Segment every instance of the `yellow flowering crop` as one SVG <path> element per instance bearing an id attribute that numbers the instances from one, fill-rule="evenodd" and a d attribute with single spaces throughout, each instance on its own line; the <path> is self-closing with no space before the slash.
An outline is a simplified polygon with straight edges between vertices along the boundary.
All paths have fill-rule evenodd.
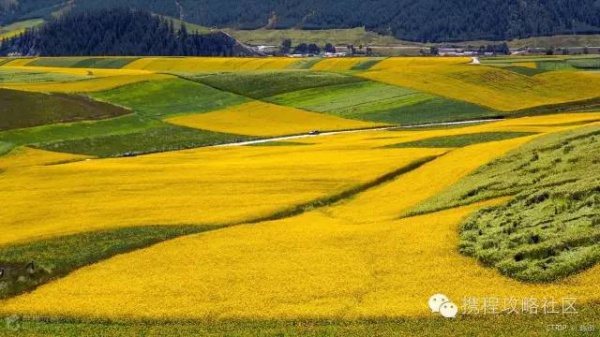
<path id="1" fill-rule="evenodd" d="M 120 76 L 131 75 L 143 75 L 152 74 L 153 72 L 145 70 L 133 69 L 115 69 L 79 68 L 57 67 L 31 66 L 20 65 L 22 66 L 13 65 L 14 61 L 9 64 L 2 67 L 12 70 L 35 71 L 54 73 L 60 73 L 72 75 L 78 75 L 87 76 L 91 72 L 94 77 Z"/>
<path id="2" fill-rule="evenodd" d="M 356 65 L 361 62 L 365 60 L 365 58 L 353 57 L 347 58 L 331 58 L 322 60 L 315 64 L 310 70 L 327 71 L 337 71 L 350 70 Z"/>
<path id="3" fill-rule="evenodd" d="M 411 218 L 397 219 L 400 214 L 424 199 L 434 195 L 477 167 L 526 142 L 530 137 L 476 145 L 454 150 L 391 182 L 369 190 L 347 201 L 287 219 L 231 228 L 177 239 L 87 267 L 31 293 L 3 302 L 1 313 L 83 316 L 89 318 L 213 319 L 226 318 L 288 319 L 309 318 L 387 318 L 431 315 L 425 303 L 432 294 L 442 292 L 459 302 L 464 297 L 517 297 L 576 296 L 580 302 L 600 299 L 595 290 L 600 279 L 599 267 L 551 285 L 529 285 L 504 277 L 457 252 L 458 238 L 457 224 L 478 207 L 507 200 L 498 200 Z M 20 201 L 39 197 L 45 201 L 37 204 L 47 216 L 49 198 L 39 191 L 49 190 L 60 201 L 61 221 L 19 233 L 22 238 L 52 230 L 77 231 L 82 218 L 87 219 L 86 226 L 107 225 L 106 220 L 123 213 L 121 226 L 133 223 L 131 217 L 143 215 L 137 220 L 147 222 L 161 218 L 156 206 L 172 220 L 186 221 L 235 216 L 250 203 L 255 211 L 259 205 L 281 202 L 290 197 L 277 189 L 303 191 L 298 179 L 337 181 L 337 190 L 343 183 L 339 178 L 348 173 L 355 181 L 374 171 L 406 164 L 420 156 L 441 155 L 445 149 L 373 149 L 391 141 L 429 137 L 440 132 L 470 133 L 479 130 L 508 130 L 512 127 L 530 127 L 542 124 L 559 131 L 564 123 L 591 120 L 595 115 L 565 115 L 520 119 L 456 129 L 401 132 L 372 132 L 312 138 L 316 145 L 290 147 L 205 149 L 124 159 L 85 162 L 26 170 L 7 170 L 3 183 L 17 182 L 20 187 L 36 182 L 35 191 L 21 198 L 12 190 L 10 199 L 0 201 L 13 210 Z M 92 200 L 103 200 L 97 209 L 89 210 L 76 200 L 87 198 L 88 209 Z M 63 200 L 73 200 L 69 205 L 75 219 L 70 220 Z M 143 193 L 144 209 L 136 202 L 137 192 Z M 251 197 L 246 189 L 264 188 Z M 51 180 L 45 186 L 37 173 Z M 33 223 L 21 217 L 19 223 Z"/>
<path id="4" fill-rule="evenodd" d="M 234 223 L 265 216 L 296 205 L 334 194 L 372 180 L 421 157 L 441 153 L 440 150 L 383 149 L 373 150 L 357 146 L 347 149 L 314 149 L 310 146 L 276 146 L 272 147 L 239 147 L 198 149 L 119 159 L 87 160 L 59 165 L 30 165 L 32 155 L 28 152 L 2 157 L 0 165 L 1 176 L 0 207 L 0 244 L 69 233 L 137 225 L 214 224 Z M 73 156 L 57 155 L 69 159 Z"/>
<path id="5" fill-rule="evenodd" d="M 519 63 L 513 63 L 512 65 L 514 66 L 523 67 L 531 69 L 537 69 L 537 63 L 535 62 L 521 62 Z"/>
<path id="6" fill-rule="evenodd" d="M 126 85 L 140 82 L 161 80 L 174 78 L 172 76 L 160 74 L 146 74 L 142 75 L 130 75 L 112 76 L 93 78 L 84 80 L 62 83 L 58 82 L 38 83 L 8 83 L 4 84 L 0 83 L 0 88 L 4 88 L 18 90 L 40 92 L 65 93 L 82 93 L 107 90 Z"/>
<path id="7" fill-rule="evenodd" d="M 155 71 L 190 72 L 236 71 L 255 70 L 272 70 L 283 69 L 299 60 L 290 58 L 280 58 L 276 57 L 270 58 L 247 58 L 213 57 L 209 58 L 203 57 L 167 58 L 142 58 L 127 65 L 122 69 L 139 69 Z"/>
<path id="8" fill-rule="evenodd" d="M 175 124 L 213 131 L 237 134 L 261 136 L 273 136 L 305 133 L 315 129 L 320 131 L 366 128 L 373 127 L 381 124 L 346 119 L 330 115 L 306 111 L 294 108 L 255 101 L 217 111 L 172 118 L 166 121 Z"/>
<path id="9" fill-rule="evenodd" d="M 36 60 L 38 59 L 36 58 L 17 58 L 12 60 L 7 63 L 3 64 L 2 67 L 18 67 L 27 65 L 27 64 Z"/>
<path id="10" fill-rule="evenodd" d="M 421 66 L 446 66 L 460 64 L 467 64 L 471 62 L 471 58 L 463 57 L 445 57 L 441 58 L 429 57 L 391 57 L 393 58 L 388 58 L 378 63 L 371 68 L 373 70 L 389 70 L 399 68 L 403 68 Z"/>
<path id="11" fill-rule="evenodd" d="M 314 318 L 330 319 L 385 318 L 432 316 L 426 302 L 434 293 L 444 293 L 460 305 L 464 297 L 533 298 L 575 296 L 579 303 L 600 299 L 597 288 L 600 277 L 600 266 L 558 283 L 547 285 L 525 284 L 502 276 L 495 270 L 483 267 L 472 259 L 457 253 L 458 237 L 457 226 L 464 217 L 489 202 L 402 220 L 357 224 L 331 216 L 328 209 L 311 212 L 297 217 L 254 225 L 242 226 L 181 238 L 146 249 L 114 257 L 107 261 L 84 268 L 63 279 L 42 287 L 35 292 L 4 302 L 0 312 L 39 315 L 61 315 L 92 318 L 134 319 L 291 319 Z M 354 203 L 354 207 L 367 209 L 359 203 Z M 383 204 L 394 201 L 378 200 Z"/>
<path id="12" fill-rule="evenodd" d="M 600 74 L 584 72 L 550 72 L 532 76 L 525 76 L 500 68 L 477 65 L 459 64 L 451 64 L 407 66 L 387 69 L 381 67 L 389 60 L 384 60 L 373 69 L 380 69 L 359 74 L 366 78 L 382 82 L 424 91 L 458 100 L 462 100 L 486 106 L 503 111 L 517 110 L 542 105 L 563 103 L 569 101 L 582 100 L 600 96 Z"/>

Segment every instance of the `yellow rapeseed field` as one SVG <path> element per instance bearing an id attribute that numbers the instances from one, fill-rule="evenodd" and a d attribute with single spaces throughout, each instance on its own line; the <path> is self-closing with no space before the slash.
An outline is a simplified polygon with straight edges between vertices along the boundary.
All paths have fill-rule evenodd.
<path id="1" fill-rule="evenodd" d="M 379 319 L 403 317 L 430 317 L 427 299 L 435 293 L 445 293 L 461 307 L 464 298 L 535 298 L 541 300 L 547 297 L 561 298 L 575 296 L 579 304 L 600 299 L 597 288 L 600 277 L 600 266 L 566 280 L 548 285 L 525 284 L 502 276 L 495 270 L 483 267 L 472 259 L 457 253 L 458 238 L 457 227 L 461 220 L 480 207 L 498 202 L 494 201 L 406 219 L 374 222 L 370 220 L 369 206 L 357 200 L 348 202 L 364 212 L 357 214 L 363 222 L 358 223 L 336 217 L 331 211 L 334 207 L 319 210 L 283 220 L 243 226 L 181 238 L 84 268 L 63 279 L 42 287 L 34 292 L 5 302 L 0 311 L 7 314 L 11 313 L 121 319 L 297 319 L 310 318 L 333 319 Z M 377 202 L 384 204 L 393 204 L 399 199 L 393 195 Z M 413 182 L 424 188 L 431 179 Z"/>
<path id="2" fill-rule="evenodd" d="M 90 79 L 63 83 L 58 82 L 38 83 L 0 83 L 0 88 L 4 88 L 17 90 L 39 92 L 64 93 L 83 93 L 107 90 L 126 85 L 140 82 L 161 80 L 174 78 L 170 75 L 156 74 L 138 74 L 136 75 L 118 75 L 102 77 L 94 77 Z"/>
<path id="3" fill-rule="evenodd" d="M 235 223 L 269 215 L 292 206 L 334 194 L 372 180 L 421 157 L 442 152 L 434 149 L 428 150 L 372 150 L 356 146 L 346 149 L 313 149 L 309 146 L 252 147 L 207 148 L 119 159 L 87 160 L 59 165 L 31 165 L 32 153 L 20 152 L 2 157 L 0 164 L 1 204 L 0 245 L 11 242 L 27 241 L 33 238 L 136 225 L 217 224 Z M 69 155 L 57 155 L 57 161 L 74 159 Z"/>
<path id="4" fill-rule="evenodd" d="M 514 72 L 496 67 L 464 64 L 446 64 L 442 63 L 430 65 L 424 64 L 401 66 L 391 65 L 387 63 L 392 61 L 385 60 L 373 68 L 377 70 L 365 72 L 359 75 L 369 79 L 432 93 L 454 99 L 467 101 L 504 111 L 512 111 L 541 105 L 562 103 L 570 101 L 587 99 L 600 96 L 600 74 L 587 72 L 549 72 L 533 76 L 520 75 Z"/>
<path id="5" fill-rule="evenodd" d="M 440 58 L 428 57 L 391 57 L 393 58 L 388 58 L 378 63 L 371 68 L 373 70 L 390 70 L 400 68 L 405 68 L 419 66 L 446 66 L 460 64 L 466 64 L 470 63 L 473 59 L 466 57 L 444 57 Z"/>
<path id="6" fill-rule="evenodd" d="M 1 42 L 6 39 L 10 39 L 11 38 L 19 35 L 25 32 L 27 30 L 25 29 L 20 29 L 18 30 L 14 30 L 9 32 L 3 33 L 5 34 L 0 34 L 0 42 Z"/>
<path id="7" fill-rule="evenodd" d="M 3 66 L 3 69 L 11 70 L 34 71 L 53 73 L 59 73 L 71 75 L 78 75 L 87 76 L 91 73 L 94 77 L 121 76 L 145 75 L 152 74 L 154 73 L 151 71 L 135 69 L 97 69 L 58 67 L 27 66 L 25 65 L 13 65 L 14 60 L 8 64 Z"/>
<path id="8" fill-rule="evenodd" d="M 552 285 L 530 285 L 511 280 L 457 253 L 459 222 L 478 208 L 508 200 L 497 200 L 400 220 L 402 213 L 447 188 L 478 167 L 519 147 L 537 135 L 455 149 L 389 149 L 386 145 L 448 135 L 503 131 L 557 132 L 600 120 L 600 112 L 530 117 L 453 129 L 401 131 L 377 131 L 297 139 L 303 146 L 262 146 L 208 148 L 116 159 L 101 159 L 22 148 L 0 158 L 0 245 L 101 229 L 145 225 L 205 224 L 210 225 L 241 223 L 358 186 L 424 157 L 438 157 L 422 167 L 340 203 L 281 220 L 239 226 L 173 240 L 80 269 L 65 278 L 46 285 L 33 292 L 0 303 L 0 314 L 65 315 L 90 318 L 209 319 L 234 318 L 280 319 L 317 318 L 390 318 L 431 315 L 426 303 L 429 296 L 442 291 L 461 305 L 463 297 L 547 297 L 576 296 L 579 302 L 599 301 L 600 266 Z M 470 58 L 389 58 L 375 65 L 364 77 L 509 111 L 533 106 L 600 96 L 600 74 L 550 72 L 528 77 L 498 68 L 468 65 Z M 168 122 L 213 131 L 260 136 L 272 136 L 331 130 L 365 128 L 377 125 L 260 102 L 251 102 L 219 111 L 172 118 Z M 104 90 L 141 81 L 169 79 L 173 77 L 152 73 L 162 71 L 184 72 L 266 70 L 283 69 L 299 60 L 283 58 L 142 58 L 119 70 L 93 70 L 93 79 L 66 83 L 9 83 L 0 87 L 43 92 L 81 93 Z M 34 59 L 21 59 L 9 62 L 9 68 L 86 75 L 86 69 L 23 67 Z M 360 59 L 321 60 L 312 70 L 349 70 Z"/>
<path id="9" fill-rule="evenodd" d="M 359 143 L 363 147 L 377 148 L 389 145 L 429 138 L 488 132 L 535 132 L 539 133 L 556 132 L 571 129 L 577 125 L 592 124 L 599 124 L 600 118 L 600 112 L 593 113 L 572 113 L 526 117 L 515 119 L 510 119 L 489 123 L 478 124 L 457 128 L 446 128 L 421 130 L 417 129 L 406 129 L 402 131 L 392 132 L 383 131 L 375 132 L 352 133 L 333 135 L 326 137 L 295 139 L 294 142 L 312 144 L 321 148 L 342 148 L 354 146 Z"/>
<path id="10" fill-rule="evenodd" d="M 337 71 L 350 70 L 356 65 L 361 62 L 365 60 L 365 58 L 353 57 L 346 58 L 334 58 L 326 59 L 322 60 L 314 65 L 310 70 L 325 71 Z"/>
<path id="11" fill-rule="evenodd" d="M 319 130 L 323 131 L 353 129 L 374 127 L 382 124 L 352 120 L 342 118 L 325 114 L 310 112 L 290 107 L 276 105 L 258 101 L 255 101 L 213 112 L 189 115 L 167 119 L 169 123 L 207 130 L 228 133 L 258 136 L 274 136 L 304 133 L 314 130 Z"/>
<path id="12" fill-rule="evenodd" d="M 229 58 L 231 57 L 215 58 L 189 57 L 183 58 L 164 58 L 142 58 L 127 65 L 122 69 L 139 69 L 155 71 L 190 72 L 238 71 L 255 70 L 273 70 L 284 69 L 290 65 L 298 61 L 298 59 L 288 58 Z"/>
<path id="13" fill-rule="evenodd" d="M 456 129 L 348 134 L 312 139 L 316 145 L 273 148 L 219 149 L 186 151 L 179 153 L 205 163 L 217 162 L 234 167 L 243 180 L 248 181 L 245 172 L 252 172 L 255 178 L 260 171 L 243 160 L 247 155 L 268 166 L 269 179 L 274 179 L 273 167 L 287 166 L 296 172 L 287 178 L 319 171 L 333 177 L 368 166 L 367 162 L 340 163 L 340 155 L 351 151 L 353 157 L 362 152 L 372 160 L 379 157 L 402 166 L 420 156 L 440 156 L 433 161 L 388 183 L 369 190 L 344 202 L 286 219 L 242 226 L 181 238 L 108 260 L 82 269 L 63 279 L 42 287 L 32 293 L 3 302 L 0 312 L 39 315 L 83 316 L 88 318 L 213 319 L 386 318 L 430 315 L 426 300 L 434 293 L 444 293 L 461 305 L 463 298 L 535 298 L 575 296 L 579 303 L 600 300 L 600 296 L 596 290 L 600 277 L 600 266 L 557 283 L 545 285 L 525 284 L 505 277 L 456 252 L 459 238 L 457 228 L 461 220 L 480 207 L 506 201 L 506 198 L 411 218 L 398 219 L 399 215 L 421 201 L 436 194 L 476 168 L 516 148 L 535 136 L 469 146 L 447 152 L 443 149 L 382 149 L 376 147 L 400 139 L 426 138 L 443 131 L 470 133 L 476 130 L 508 130 L 512 127 L 546 127 L 548 132 L 562 130 L 568 122 L 592 121 L 597 115 L 575 114 L 571 120 L 566 115 L 534 117 Z M 137 160 L 145 160 L 145 185 L 158 180 L 152 174 L 159 163 L 179 166 L 182 158 L 164 154 L 138 159 L 104 161 L 112 166 L 119 162 L 131 167 Z M 229 207 L 224 213 L 235 212 L 241 204 L 222 199 Z M 228 161 L 221 158 L 219 151 L 233 151 Z M 193 192 L 196 186 L 188 186 L 186 199 L 194 199 Z M 305 174 L 295 170 L 304 163 L 309 163 Z M 195 212 L 191 205 L 179 204 L 179 209 Z M 271 180 L 271 189 L 282 182 Z M 123 193 L 135 186 L 122 186 Z M 245 190 L 236 185 L 234 194 Z M 155 204 L 151 194 L 145 199 Z M 333 163 L 337 164 L 333 170 L 326 169 Z M 193 170 L 210 174 L 211 170 Z M 354 172 L 358 178 L 365 173 Z M 261 199 L 260 204 L 273 201 Z"/>
<path id="14" fill-rule="evenodd" d="M 89 158 L 86 156 L 53 152 L 24 147 L 20 147 L 12 151 L 10 155 L 0 156 L 0 170 L 3 171 L 20 169 L 41 166 L 52 165 L 82 160 Z"/>
<path id="15" fill-rule="evenodd" d="M 527 68 L 532 69 L 537 69 L 537 63 L 535 62 L 520 62 L 518 63 L 514 63 L 511 65 L 515 66 Z"/>
<path id="16" fill-rule="evenodd" d="M 38 59 L 36 58 L 16 58 L 1 66 L 4 67 L 19 67 L 27 65 L 27 64 L 36 60 Z"/>

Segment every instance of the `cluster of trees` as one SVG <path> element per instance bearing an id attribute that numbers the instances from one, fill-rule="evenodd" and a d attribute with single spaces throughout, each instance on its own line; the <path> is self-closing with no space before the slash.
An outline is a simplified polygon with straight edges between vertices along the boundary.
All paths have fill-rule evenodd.
<path id="1" fill-rule="evenodd" d="M 309 44 L 305 43 L 301 43 L 293 47 L 292 46 L 292 41 L 289 39 L 285 39 L 282 44 L 279 51 L 283 54 L 310 54 L 317 55 L 321 53 L 321 48 L 317 45 L 313 43 Z M 325 48 L 325 51 L 333 49 L 335 53 L 335 47 L 328 43 Z"/>
<path id="2" fill-rule="evenodd" d="M 303 43 L 301 43 L 294 47 L 293 52 L 295 54 L 311 54 L 316 55 L 320 54 L 321 50 L 321 48 L 315 44 L 313 43 L 309 44 Z"/>
<path id="3" fill-rule="evenodd" d="M 26 56 L 86 56 L 91 55 L 122 56 L 135 55 L 144 56 L 148 55 L 165 56 L 232 56 L 245 53 L 236 40 L 223 33 L 205 34 L 189 33 L 184 25 L 176 29 L 172 21 L 163 19 L 147 12 L 125 9 L 108 9 L 83 13 L 72 13 L 50 22 L 39 28 L 30 30 L 11 39 L 4 40 L 0 46 L 0 55 L 16 54 Z"/>
<path id="4" fill-rule="evenodd" d="M 407 40 L 423 42 L 446 42 L 472 40 L 506 40 L 534 36 L 581 33 L 600 33 L 600 7 L 597 0 L 418 0 L 326 0 L 222 0 L 180 1 L 178 7 L 176 1 L 154 0 L 29 0 L 15 2 L 10 0 L 0 14 L 0 24 L 35 16 L 47 15 L 68 4 L 75 11 L 87 11 L 91 9 L 115 7 L 127 7 L 147 10 L 158 14 L 184 18 L 190 22 L 210 27 L 228 27 L 242 29 L 272 28 L 277 29 L 299 28 L 306 29 L 321 29 L 365 27 L 369 30 Z"/>
<path id="5" fill-rule="evenodd" d="M 322 48 L 317 45 L 313 43 L 309 44 L 305 43 L 300 43 L 293 47 L 291 39 L 284 39 L 280 47 L 280 54 L 301 54 L 305 55 L 308 54 L 317 55 L 321 53 L 321 52 L 328 53 L 344 52 L 351 55 L 372 55 L 373 51 L 371 47 L 366 47 L 362 45 L 356 47 L 353 45 L 348 45 L 342 50 L 338 50 L 334 45 L 330 43 L 326 43 Z"/>

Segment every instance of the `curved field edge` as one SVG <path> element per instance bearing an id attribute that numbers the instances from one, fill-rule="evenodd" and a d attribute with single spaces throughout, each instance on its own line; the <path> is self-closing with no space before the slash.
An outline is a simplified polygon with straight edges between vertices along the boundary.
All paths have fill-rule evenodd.
<path id="1" fill-rule="evenodd" d="M 600 126 L 596 125 L 587 126 L 584 124 L 597 124 L 594 120 L 577 123 L 562 124 L 558 126 L 580 126 L 574 130 L 571 130 L 543 135 L 520 148 L 512 151 L 502 157 L 481 167 L 456 183 L 438 194 L 427 199 L 402 214 L 405 217 L 430 213 L 504 196 L 514 196 L 544 179 L 552 178 L 549 174 L 555 173 L 556 169 L 549 166 L 544 166 L 532 173 L 522 170 L 540 160 L 540 153 L 548 152 L 555 157 L 545 156 L 549 164 L 561 164 L 564 170 L 569 170 L 574 162 L 569 163 L 559 158 L 557 150 L 564 149 L 566 145 L 562 143 L 589 137 L 600 137 Z M 531 175 L 532 180 L 519 183 L 515 181 L 519 177 L 508 175 L 503 176 L 508 177 L 508 181 L 500 181 L 500 173 L 514 172 L 514 170 L 521 170 L 523 175 Z M 551 183 L 547 186 L 554 186 L 556 183 Z M 567 151 L 566 155 L 573 149 Z"/>
<path id="2" fill-rule="evenodd" d="M 0 268 L 4 271 L 4 275 L 0 280 L 0 300 L 33 290 L 43 284 L 65 276 L 74 270 L 116 255 L 148 247 L 157 243 L 184 235 L 193 234 L 218 229 L 218 226 L 146 226 L 91 232 L 58 237 L 25 243 L 0 247 Z"/>
<path id="3" fill-rule="evenodd" d="M 31 146 L 33 147 L 55 152 L 90 155 L 101 158 L 126 157 L 190 149 L 234 143 L 245 141 L 256 140 L 256 137 L 227 133 L 209 131 L 179 126 L 161 122 L 150 123 L 145 129 L 124 134 L 100 135 L 88 138 L 40 143 Z"/>
<path id="4" fill-rule="evenodd" d="M 397 336 L 417 337 L 424 336 L 439 336 L 441 331 L 447 336 L 475 336 L 486 337 L 509 336 L 557 336 L 557 332 L 548 327 L 558 324 L 572 328 L 560 333 L 562 337 L 572 337 L 586 335 L 591 336 L 599 328 L 592 323 L 600 321 L 600 303 L 577 305 L 578 314 L 568 315 L 476 315 L 460 316 L 452 320 L 438 317 L 411 319 L 349 320 L 251 320 L 189 321 L 107 321 L 79 320 L 66 317 L 58 318 L 43 317 L 31 318 L 16 316 L 0 317 L 0 321 L 11 322 L 9 326 L 15 329 L 0 329 L 0 336 L 14 336 L 16 330 L 33 337 L 40 336 L 125 336 L 193 336 L 228 336 L 235 337 L 280 336 L 292 337 L 301 336 L 346 336 L 351 337 L 374 336 L 388 337 Z"/>
<path id="5" fill-rule="evenodd" d="M 243 224 L 255 224 L 266 221 L 277 220 L 295 216 L 319 208 L 328 206 L 385 183 L 401 175 L 416 169 L 438 157 L 432 156 L 420 159 L 368 182 L 339 193 L 278 211 L 268 216 L 228 225 L 165 225 L 143 226 L 105 230 L 54 237 L 26 243 L 19 243 L 0 247 L 0 269 L 4 270 L 4 275 L 0 280 L 0 300 L 16 296 L 34 290 L 42 285 L 63 277 L 82 267 L 105 260 L 119 254 L 124 254 L 183 236 L 221 229 Z"/>
<path id="6" fill-rule="evenodd" d="M 452 187 L 412 209 L 410 215 L 421 214 L 507 195 L 515 196 L 506 204 L 481 210 L 462 223 L 460 230 L 461 239 L 459 249 L 461 253 L 472 257 L 486 266 L 496 268 L 504 275 L 526 282 L 554 282 L 591 268 L 600 262 L 600 170 L 600 126 L 589 126 L 581 129 L 542 137 L 503 158 L 484 166 Z"/>
<path id="7" fill-rule="evenodd" d="M 537 133 L 527 132 L 482 132 L 480 133 L 464 134 L 426 138 L 419 140 L 400 143 L 386 146 L 386 148 L 443 148 L 462 147 L 475 144 L 504 140 L 534 135 Z"/>
<path id="8" fill-rule="evenodd" d="M 4 142 L 0 141 L 0 156 L 6 155 L 7 154 L 11 152 L 15 146 L 14 144 L 8 142 Z"/>
<path id="9" fill-rule="evenodd" d="M 319 208 L 333 205 L 334 204 L 353 197 L 372 188 L 382 185 L 402 175 L 415 170 L 443 155 L 437 156 L 431 156 L 416 160 L 403 167 L 397 169 L 377 178 L 372 181 L 355 187 L 334 195 L 323 198 L 307 203 L 298 205 L 293 207 L 273 214 L 269 216 L 246 222 L 249 223 L 258 223 L 268 221 L 278 220 L 298 215 Z"/>

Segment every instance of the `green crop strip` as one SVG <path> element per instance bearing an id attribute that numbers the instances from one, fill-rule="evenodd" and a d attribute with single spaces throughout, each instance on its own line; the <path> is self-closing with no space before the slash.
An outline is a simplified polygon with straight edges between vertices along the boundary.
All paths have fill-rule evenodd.
<path id="1" fill-rule="evenodd" d="M 520 132 L 487 132 L 483 133 L 464 134 L 458 135 L 437 137 L 396 144 L 388 146 L 390 148 L 445 148 L 462 147 L 474 144 L 488 142 L 505 140 L 509 139 L 529 136 L 536 133 Z"/>

